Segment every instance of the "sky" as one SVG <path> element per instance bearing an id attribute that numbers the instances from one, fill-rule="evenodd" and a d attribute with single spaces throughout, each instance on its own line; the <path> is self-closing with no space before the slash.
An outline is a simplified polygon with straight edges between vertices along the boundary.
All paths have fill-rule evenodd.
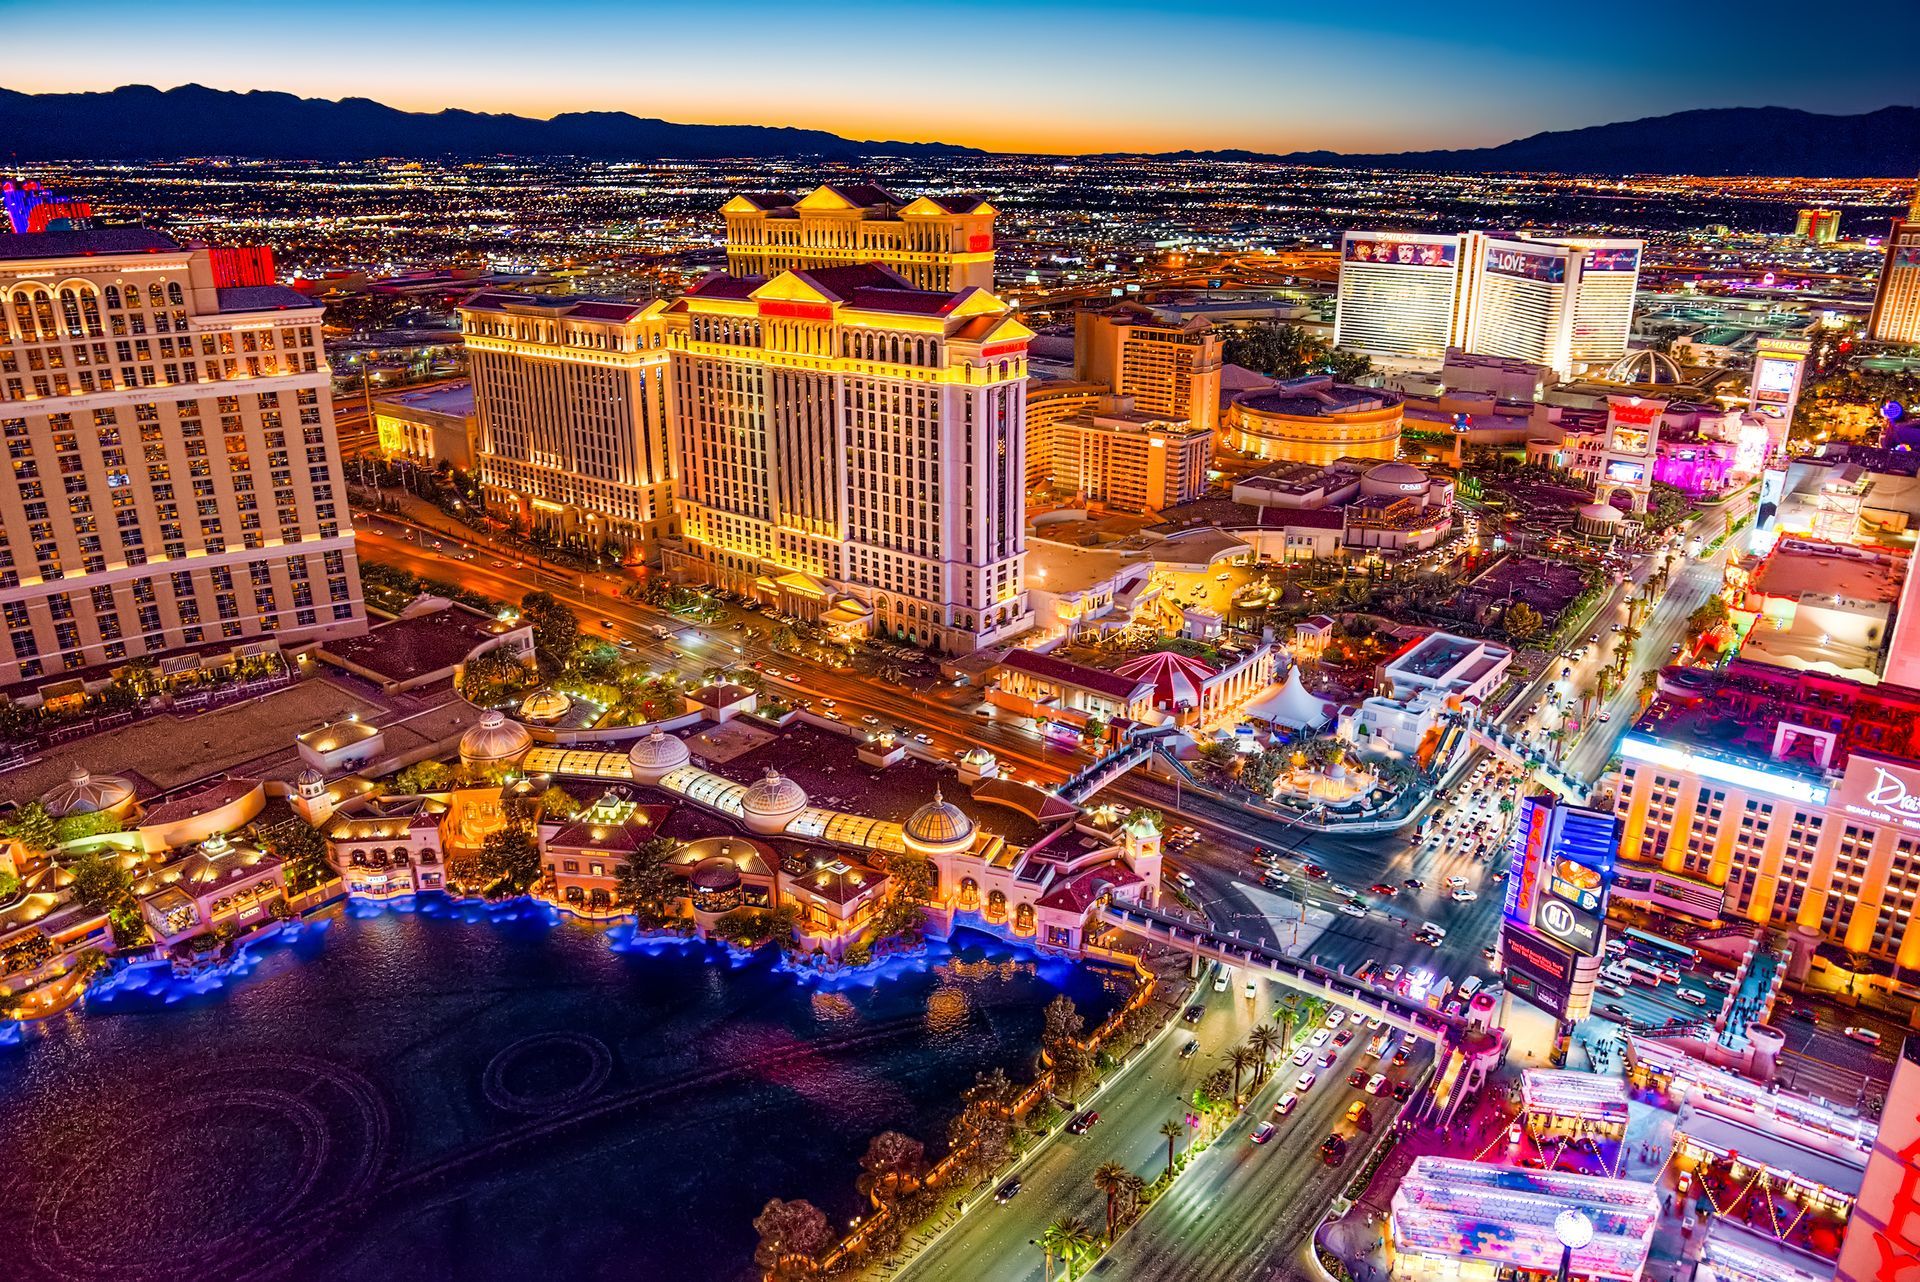
<path id="1" fill-rule="evenodd" d="M 412 111 L 456 107 L 543 117 L 574 110 L 620 110 L 684 122 L 794 125 L 861 139 L 950 142 L 1007 151 L 1069 152 L 1227 147 L 1375 151 L 1489 145 L 1540 132 L 1704 107 L 1781 105 L 1843 114 L 1920 101 L 1920 5 L 1911 0 L 1857 0 L 1840 23 L 1800 0 L 1611 0 L 1606 6 L 1465 0 L 1327 0 L 1308 6 L 1281 0 L 758 0 L 668 5 L 655 0 L 169 0 L 88 0 L 79 34 L 72 5 L 44 0 L 0 0 L 0 86 L 28 93 L 103 90 L 126 84 L 279 90 L 319 98 L 367 97 Z"/>

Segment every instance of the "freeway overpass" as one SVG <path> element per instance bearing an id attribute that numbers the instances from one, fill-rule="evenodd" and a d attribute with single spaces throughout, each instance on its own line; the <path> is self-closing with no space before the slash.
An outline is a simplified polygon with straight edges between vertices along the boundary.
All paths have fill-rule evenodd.
<path id="1" fill-rule="evenodd" d="M 1498 724 L 1479 718 L 1470 718 L 1456 712 L 1447 712 L 1446 718 L 1466 733 L 1475 747 L 1483 748 L 1527 770 L 1534 781 L 1549 789 L 1564 800 L 1581 805 L 1586 804 L 1590 793 L 1590 785 L 1543 757 L 1541 753 L 1522 744 Z"/>
<path id="2" fill-rule="evenodd" d="M 1171 914 L 1133 904 L 1111 903 L 1099 909 L 1100 920 L 1144 938 L 1171 945 L 1191 953 L 1268 975 L 1284 984 L 1364 1015 L 1375 1016 L 1390 1026 L 1435 1043 L 1438 1049 L 1457 1045 L 1469 1030 L 1465 1020 L 1430 1009 L 1422 1004 L 1376 988 L 1268 946 L 1229 936 Z"/>

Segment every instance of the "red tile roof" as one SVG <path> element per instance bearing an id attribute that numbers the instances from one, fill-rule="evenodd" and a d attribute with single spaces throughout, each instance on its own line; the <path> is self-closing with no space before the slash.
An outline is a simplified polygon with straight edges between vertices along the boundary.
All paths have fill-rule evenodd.
<path id="1" fill-rule="evenodd" d="M 1151 687 L 1151 683 L 1126 678 L 1105 670 L 1097 669 L 1025 650 L 1015 649 L 1001 660 L 1002 665 L 1038 678 L 1089 689 L 1121 701 L 1129 701 L 1137 692 Z"/>

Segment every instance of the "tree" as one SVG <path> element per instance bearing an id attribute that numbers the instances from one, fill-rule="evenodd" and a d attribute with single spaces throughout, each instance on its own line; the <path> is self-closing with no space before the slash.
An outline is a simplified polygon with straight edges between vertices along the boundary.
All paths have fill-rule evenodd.
<path id="1" fill-rule="evenodd" d="M 1255 1072 L 1255 1085 L 1259 1084 L 1267 1074 L 1270 1060 L 1282 1043 L 1279 1034 L 1270 1024 L 1258 1024 L 1249 1032 L 1248 1045 L 1260 1057 Z"/>
<path id="2" fill-rule="evenodd" d="M 1249 1069 L 1254 1068 L 1260 1061 L 1259 1054 L 1248 1045 L 1234 1047 L 1227 1056 L 1228 1062 L 1233 1071 L 1233 1099 L 1236 1105 L 1239 1103 L 1242 1074 Z"/>
<path id="3" fill-rule="evenodd" d="M 643 925 L 657 925 L 669 916 L 671 904 L 678 893 L 680 880 L 669 868 L 668 859 L 677 846 L 671 838 L 656 836 L 643 843 L 615 870 L 615 901 L 621 906 L 633 908 Z"/>
<path id="4" fill-rule="evenodd" d="M 977 1075 L 975 1084 L 963 1094 L 964 1107 L 949 1125 L 949 1146 L 952 1151 L 964 1154 L 962 1160 L 968 1171 L 981 1172 L 997 1168 L 1010 1153 L 1014 1130 L 1014 1120 L 1011 1107 L 1015 1094 L 1014 1088 L 1002 1070 L 996 1069 L 989 1073 Z"/>
<path id="5" fill-rule="evenodd" d="M 579 637 L 578 620 L 571 611 L 546 591 L 534 591 L 523 595 L 519 609 L 532 627 L 536 651 L 550 667 L 559 668 L 573 656 Z"/>
<path id="6" fill-rule="evenodd" d="M 395 776 L 392 782 L 393 791 L 403 794 L 418 794 L 445 791 L 453 781 L 454 770 L 445 763 L 429 759 L 417 762 L 402 769 Z"/>
<path id="7" fill-rule="evenodd" d="M 888 1130 L 874 1136 L 860 1162 L 863 1171 L 862 1188 L 878 1203 L 886 1203 L 917 1187 L 925 1174 L 925 1147 L 917 1140 L 900 1132 Z"/>
<path id="8" fill-rule="evenodd" d="M 525 826 L 512 825 L 489 834 L 483 843 L 474 869 L 490 891 L 501 895 L 524 894 L 539 879 L 541 854 L 537 841 Z"/>
<path id="9" fill-rule="evenodd" d="M 522 660 L 509 645 L 499 645 L 467 660 L 460 670 L 460 693 L 470 702 L 484 706 L 493 704 L 524 689 L 537 679 L 537 673 Z"/>
<path id="10" fill-rule="evenodd" d="M 1690 646 L 1706 633 L 1716 630 L 1728 622 L 1729 612 L 1726 602 L 1721 596 L 1714 595 L 1689 615 L 1685 629 L 1687 640 Z"/>
<path id="11" fill-rule="evenodd" d="M 131 897 L 132 878 L 116 856 L 104 856 L 98 853 L 87 853 L 74 861 L 65 868 L 70 878 L 69 889 L 76 901 L 92 911 L 108 910 Z"/>
<path id="12" fill-rule="evenodd" d="M 1175 1142 L 1185 1134 L 1185 1128 L 1181 1120 L 1169 1119 L 1158 1128 L 1158 1133 L 1167 1140 L 1167 1173 L 1170 1178 L 1173 1171 L 1175 1159 Z"/>
<path id="13" fill-rule="evenodd" d="M 1371 373 L 1370 359 L 1362 355 L 1330 348 L 1323 340 L 1300 326 L 1288 324 L 1268 324 L 1244 327 L 1231 331 L 1223 346 L 1223 358 L 1227 361 L 1282 380 L 1310 374 L 1331 374 L 1337 381 L 1350 382 Z"/>
<path id="14" fill-rule="evenodd" d="M 1517 640 L 1524 640 L 1537 634 L 1545 622 L 1539 612 L 1522 600 L 1507 607 L 1503 620 L 1503 625 L 1508 635 Z"/>
<path id="15" fill-rule="evenodd" d="M 299 894 L 323 883 L 334 875 L 324 835 L 319 830 L 296 818 L 289 820 L 262 834 L 263 843 L 270 852 L 285 861 L 287 890 L 291 893 Z"/>
<path id="16" fill-rule="evenodd" d="M 825 1215 L 811 1203 L 803 1199 L 788 1201 L 771 1198 L 753 1224 L 760 1238 L 754 1260 L 774 1279 L 794 1278 L 810 1272 L 817 1266 L 818 1258 L 833 1242 L 832 1233 Z"/>
<path id="17" fill-rule="evenodd" d="M 1106 1223 L 1105 1240 L 1110 1243 L 1114 1236 L 1116 1208 L 1116 1200 L 1121 1193 L 1131 1172 L 1125 1167 L 1113 1160 L 1100 1165 L 1093 1174 L 1092 1181 L 1096 1189 L 1105 1196 Z"/>
<path id="18" fill-rule="evenodd" d="M 1077 1217 L 1068 1216 L 1055 1220 L 1044 1232 L 1043 1239 L 1052 1253 L 1060 1258 L 1064 1265 L 1067 1282 L 1072 1282 L 1075 1262 L 1094 1245 L 1094 1237 L 1086 1224 Z"/>
<path id="19" fill-rule="evenodd" d="M 557 785 L 551 785 L 540 795 L 539 806 L 542 813 L 570 820 L 582 810 L 580 801 L 564 787 Z"/>
<path id="20" fill-rule="evenodd" d="M 1083 1040 L 1084 1020 L 1071 999 L 1062 993 L 1047 1005 L 1043 1016 L 1042 1047 L 1051 1061 L 1057 1079 L 1070 1090 L 1092 1065 L 1092 1055 Z"/>
<path id="21" fill-rule="evenodd" d="M 55 820 L 40 801 L 32 800 L 18 807 L 0 828 L 0 832 L 22 843 L 35 853 L 44 853 L 54 846 Z"/>

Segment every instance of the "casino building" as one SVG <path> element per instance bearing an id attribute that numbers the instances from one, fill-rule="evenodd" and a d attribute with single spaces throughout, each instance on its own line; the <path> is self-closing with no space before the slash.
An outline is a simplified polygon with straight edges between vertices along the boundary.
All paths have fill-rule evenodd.
<path id="1" fill-rule="evenodd" d="M 801 197 L 783 193 L 748 193 L 723 204 L 728 272 L 736 276 L 772 276 L 781 272 L 881 262 L 897 271 L 915 288 L 952 293 L 968 288 L 992 289 L 994 208 L 978 196 L 921 196 L 907 201 L 874 184 L 826 184 Z"/>
<path id="2" fill-rule="evenodd" d="M 1585 238 L 1518 238 L 1470 230 L 1454 235 L 1349 232 L 1343 237 L 1335 337 L 1337 346 L 1392 360 L 1438 366 L 1451 346 L 1472 354 L 1524 361 L 1551 369 L 1564 380 L 1581 368 L 1608 365 L 1626 354 L 1643 241 Z"/>
<path id="3" fill-rule="evenodd" d="M 925 290 L 883 265 L 781 271 L 771 278 L 714 274 L 666 308 L 681 537 L 662 558 L 670 575 L 745 593 L 849 635 L 885 632 L 948 652 L 967 652 L 1024 629 L 1032 622 L 1023 587 L 1027 330 L 1003 302 L 983 289 Z"/>
<path id="4" fill-rule="evenodd" d="M 1881 342 L 1920 344 L 1920 193 L 1916 193 L 1913 208 L 1906 219 L 1895 219 L 1886 240 L 1885 254 L 1868 326 L 1868 337 Z"/>
<path id="5" fill-rule="evenodd" d="M 1801 951 L 1823 943 L 1831 953 L 1871 958 L 1878 968 L 1920 966 L 1920 930 L 1912 926 L 1920 889 L 1920 691 L 1884 684 L 1873 686 L 1734 659 L 1723 672 L 1678 668 L 1662 671 L 1655 700 L 1621 743 L 1622 766 L 1612 781 L 1623 836 L 1613 898 L 1700 920 L 1750 921 L 1789 929 Z"/>

